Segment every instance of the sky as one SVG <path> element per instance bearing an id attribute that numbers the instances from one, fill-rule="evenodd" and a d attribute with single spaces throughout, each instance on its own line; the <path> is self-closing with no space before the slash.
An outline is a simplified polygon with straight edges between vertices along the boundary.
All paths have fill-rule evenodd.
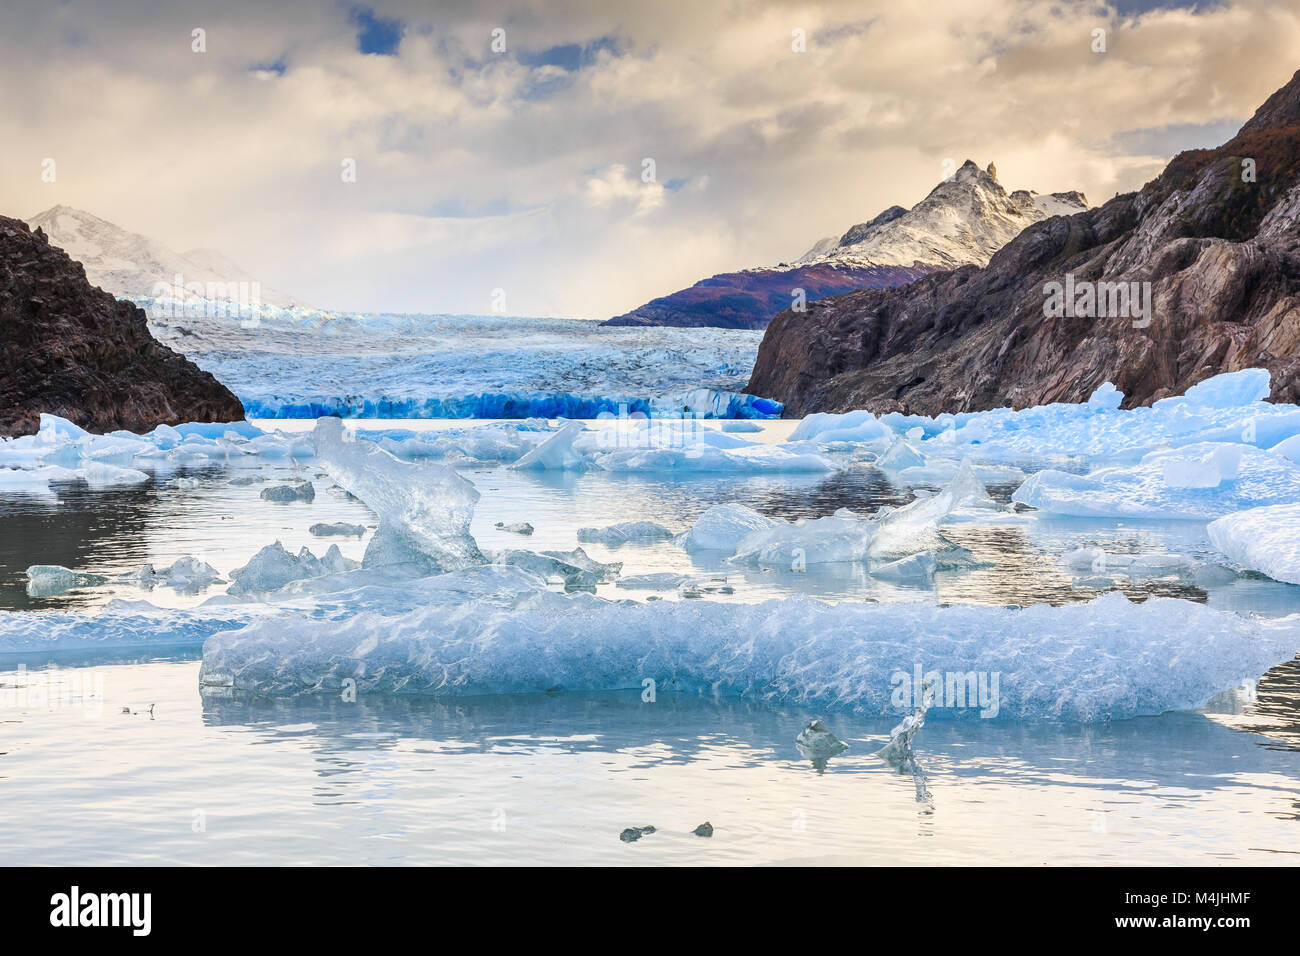
<path id="1" fill-rule="evenodd" d="M 919 202 L 955 162 L 995 163 L 1003 186 L 1048 192 L 1080 188 L 1094 205 L 1149 181 L 1180 149 L 1219 145 L 1300 67 L 1300 0 L 1093 3 L 1037 0 L 662 3 L 552 0 L 526 2 L 247 2 L 7 0 L 0 9 L 0 124 L 0 214 L 26 218 L 57 203 L 78 207 L 176 248 L 215 248 L 243 266 L 252 278 L 330 310 L 491 313 L 607 318 L 719 272 L 786 261 L 892 205 Z M 54 159 L 54 182 L 41 174 Z"/>

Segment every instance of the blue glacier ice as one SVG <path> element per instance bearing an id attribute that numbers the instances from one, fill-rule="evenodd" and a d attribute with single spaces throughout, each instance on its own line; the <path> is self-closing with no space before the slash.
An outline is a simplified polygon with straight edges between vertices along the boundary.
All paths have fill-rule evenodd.
<path id="1" fill-rule="evenodd" d="M 217 631 L 205 642 L 200 682 L 263 695 L 340 694 L 346 680 L 356 681 L 357 693 L 447 696 L 540 693 L 556 687 L 586 691 L 641 688 L 643 679 L 675 680 L 679 687 L 823 710 L 849 710 L 872 715 L 897 715 L 894 676 L 912 671 L 999 674 L 998 718 L 1103 721 L 1200 706 L 1218 692 L 1257 678 L 1270 667 L 1292 658 L 1300 641 L 1300 618 L 1260 621 L 1173 599 L 1153 598 L 1136 605 L 1117 592 L 1084 604 L 1014 608 L 967 606 L 825 604 L 799 596 L 749 605 L 701 601 L 636 603 L 536 589 L 509 596 L 433 603 L 396 615 L 367 611 L 340 622 L 299 613 L 258 617 L 242 629 Z M 953 708 L 942 715 L 972 717 L 976 713 Z"/>

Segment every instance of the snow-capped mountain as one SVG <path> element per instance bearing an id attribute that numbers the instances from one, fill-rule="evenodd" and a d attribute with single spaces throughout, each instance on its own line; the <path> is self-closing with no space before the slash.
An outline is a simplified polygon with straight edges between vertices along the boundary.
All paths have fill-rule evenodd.
<path id="1" fill-rule="evenodd" d="M 909 283 L 920 276 L 965 265 L 986 265 L 992 255 L 1029 225 L 1053 216 L 1074 214 L 1088 209 L 1086 199 L 1079 191 L 1042 195 L 1023 189 L 1008 194 L 998 182 L 994 165 L 981 169 L 968 159 L 952 177 L 936 186 L 926 198 L 910 209 L 894 205 L 869 221 L 855 225 L 838 237 L 825 237 L 795 261 L 717 275 L 609 320 L 610 325 L 658 325 L 763 328 L 778 314 L 791 306 L 794 290 L 802 290 L 808 302 L 865 288 L 884 288 Z"/>
<path id="2" fill-rule="evenodd" d="M 225 285 L 259 282 L 260 302 L 280 308 L 306 307 L 300 299 L 269 287 L 253 274 L 235 264 L 218 252 L 202 249 L 179 253 L 157 241 L 127 230 L 82 210 L 63 205 L 57 205 L 26 220 L 31 229 L 41 228 L 54 246 L 61 248 L 73 259 L 83 264 L 89 282 L 118 297 L 136 299 L 156 297 L 159 285 L 171 288 L 180 275 L 184 284 Z"/>
<path id="3" fill-rule="evenodd" d="M 854 226 L 837 240 L 831 236 L 817 243 L 795 263 L 801 266 L 821 262 L 862 267 L 890 265 L 907 266 L 923 263 L 951 268 L 969 264 L 986 265 L 990 257 L 1030 224 L 1052 216 L 1073 214 L 1089 208 L 1080 191 L 1041 195 L 1025 189 L 1008 194 L 999 183 L 993 163 L 984 171 L 969 159 L 951 178 L 938 184 L 926 198 L 909 210 L 895 205 L 871 221 Z"/>

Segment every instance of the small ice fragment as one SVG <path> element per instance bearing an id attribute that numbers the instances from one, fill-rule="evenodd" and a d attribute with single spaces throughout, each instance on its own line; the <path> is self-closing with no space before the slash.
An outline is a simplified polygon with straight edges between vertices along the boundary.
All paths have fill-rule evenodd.
<path id="1" fill-rule="evenodd" d="M 172 485 L 179 489 L 191 489 L 199 487 L 202 482 L 197 478 L 181 476 L 174 479 Z"/>
<path id="2" fill-rule="evenodd" d="M 592 571 L 560 559 L 550 554 L 543 554 L 531 551 L 510 549 L 497 554 L 494 563 L 521 568 L 534 574 L 551 583 L 562 583 L 567 590 L 594 590 L 600 578 Z"/>
<path id="3" fill-rule="evenodd" d="M 620 841 L 627 843 L 635 842 L 640 839 L 645 835 L 653 834 L 657 829 L 653 826 L 647 826 L 643 827 L 632 827 L 624 829 L 620 834 Z"/>
<path id="4" fill-rule="evenodd" d="M 508 524 L 501 522 L 497 522 L 495 526 L 497 529 L 508 532 L 527 536 L 533 534 L 535 530 L 533 526 L 528 522 L 524 522 Z"/>
<path id="5" fill-rule="evenodd" d="M 721 426 L 722 432 L 737 433 L 754 433 L 763 431 L 762 427 L 754 422 L 748 420 L 739 419 L 735 420 L 724 420 Z"/>
<path id="6" fill-rule="evenodd" d="M 706 821 L 695 828 L 692 833 L 698 837 L 710 838 L 713 836 L 714 830 L 710 822 Z"/>
<path id="7" fill-rule="evenodd" d="M 98 575 L 74 571 L 65 567 L 54 565 L 32 565 L 25 570 L 28 579 L 27 592 L 30 596 L 41 597 L 61 594 L 74 589 L 97 586 L 105 583 L 107 579 Z"/>
<path id="8" fill-rule="evenodd" d="M 922 552 L 873 568 L 870 572 L 874 577 L 891 580 L 926 580 L 932 578 L 937 568 L 937 562 L 933 552 Z"/>
<path id="9" fill-rule="evenodd" d="M 309 502 L 314 501 L 315 493 L 314 485 L 309 481 L 304 481 L 296 485 L 279 485 L 264 489 L 260 493 L 260 499 L 277 502 L 285 502 L 300 501 Z"/>
<path id="10" fill-rule="evenodd" d="M 353 524 L 345 522 L 334 522 L 332 523 L 317 523 L 310 526 L 309 533 L 315 536 L 364 536 L 367 527 L 360 524 Z"/>
<path id="11" fill-rule="evenodd" d="M 693 579 L 687 575 L 670 572 L 657 572 L 618 578 L 615 585 L 620 588 L 659 591 L 675 590 L 684 584 L 689 582 Z"/>
<path id="12" fill-rule="evenodd" d="M 848 749 L 848 745 L 834 734 L 821 718 L 814 718 L 796 737 L 796 746 L 805 758 L 811 760 L 818 769 L 824 769 L 827 759 Z"/>
<path id="13" fill-rule="evenodd" d="M 543 554 L 578 567 L 596 576 L 597 581 L 604 582 L 612 580 L 620 574 L 623 562 L 602 563 L 593 559 L 585 553 L 580 546 L 570 551 L 544 551 Z"/>
<path id="14" fill-rule="evenodd" d="M 577 540 L 584 543 L 601 543 L 613 548 L 629 542 L 646 543 L 673 538 L 674 533 L 664 526 L 652 521 L 641 520 L 624 522 L 601 528 L 580 528 L 577 533 Z"/>

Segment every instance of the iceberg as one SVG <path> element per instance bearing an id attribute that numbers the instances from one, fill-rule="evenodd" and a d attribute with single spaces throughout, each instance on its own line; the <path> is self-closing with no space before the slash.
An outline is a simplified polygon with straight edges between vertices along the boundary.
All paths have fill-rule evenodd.
<path id="1" fill-rule="evenodd" d="M 363 567 L 416 562 L 424 564 L 427 570 L 455 570 L 487 562 L 468 529 L 479 494 L 470 483 L 442 464 L 401 462 L 372 442 L 347 440 L 341 419 L 325 418 L 316 423 L 313 440 L 317 464 L 341 487 L 357 497 L 377 514 L 380 525 L 363 560 Z"/>
<path id="2" fill-rule="evenodd" d="M 1250 509 L 1220 517 L 1209 524 L 1207 530 L 1213 545 L 1232 561 L 1281 582 L 1300 585 L 1300 502 Z"/>
<path id="3" fill-rule="evenodd" d="M 938 561 L 933 552 L 923 552 L 871 568 L 871 574 L 875 577 L 887 580 L 908 581 L 924 581 L 933 577 L 938 567 Z"/>
<path id="4" fill-rule="evenodd" d="M 706 601 L 609 602 L 593 594 L 533 591 L 509 597 L 470 598 L 393 613 L 365 611 L 340 622 L 303 613 L 261 614 L 242 629 L 214 632 L 204 646 L 200 684 L 265 695 L 336 694 L 350 678 L 361 693 L 444 696 L 539 693 L 556 686 L 585 691 L 641 688 L 643 679 L 676 680 L 682 688 L 833 711 L 896 717 L 893 674 L 911 675 L 917 662 L 944 673 L 988 672 L 1000 675 L 998 719 L 1103 721 L 1201 706 L 1218 692 L 1256 679 L 1273 665 L 1292 659 L 1300 642 L 1300 617 L 1269 621 L 1241 617 L 1188 601 L 1155 597 L 1136 605 L 1117 592 L 1084 604 L 1028 607 L 826 604 L 798 596 L 751 604 L 722 604 Z M 974 718 L 979 710 L 945 706 L 931 716 Z"/>

